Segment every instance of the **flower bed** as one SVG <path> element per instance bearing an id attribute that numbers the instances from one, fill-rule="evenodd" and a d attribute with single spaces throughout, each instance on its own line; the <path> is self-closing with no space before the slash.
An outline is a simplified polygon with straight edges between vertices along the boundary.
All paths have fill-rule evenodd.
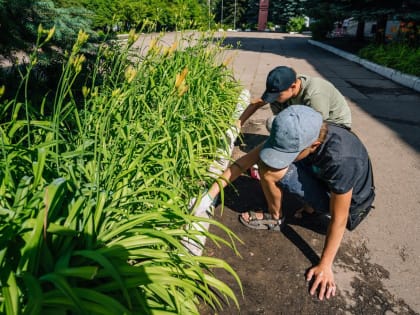
<path id="1" fill-rule="evenodd" d="M 44 112 L 44 104 L 32 104 L 29 92 L 23 103 L 16 100 L 3 100 L 0 115 L 1 146 L 0 175 L 0 254 L 1 274 L 0 311 L 9 314 L 39 314 L 71 312 L 81 314 L 150 314 L 158 312 L 181 314 L 198 313 L 197 304 L 204 303 L 220 308 L 222 298 L 236 300 L 232 290 L 209 273 L 212 268 L 225 268 L 239 281 L 234 271 L 223 260 L 193 255 L 183 246 L 182 240 L 186 237 L 200 242 L 200 236 L 209 236 L 216 242 L 230 243 L 211 234 L 207 230 L 188 229 L 190 225 L 203 220 L 190 213 L 188 201 L 201 194 L 214 178 L 209 166 L 220 157 L 220 152 L 229 152 L 230 141 L 226 132 L 234 123 L 234 115 L 241 88 L 226 65 L 224 53 L 220 45 L 204 35 L 198 38 L 185 38 L 165 48 L 156 37 L 144 54 L 134 53 L 130 48 L 137 38 L 131 33 L 126 46 L 114 48 L 105 44 L 100 47 L 95 66 L 89 70 L 89 83 L 78 92 L 73 85 L 77 77 L 87 70 L 83 68 L 85 59 L 80 50 L 87 38 L 81 31 L 65 66 L 49 113 Z M 34 52 L 22 81 L 22 90 L 26 86 L 37 57 Z M 211 223 L 225 230 L 229 238 L 234 236 L 226 227 L 209 219 Z M 40 45 L 45 40 L 40 33 Z"/>

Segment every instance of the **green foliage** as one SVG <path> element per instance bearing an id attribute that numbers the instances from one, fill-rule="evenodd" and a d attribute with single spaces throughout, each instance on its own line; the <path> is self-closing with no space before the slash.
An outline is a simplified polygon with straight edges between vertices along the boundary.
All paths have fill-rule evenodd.
<path id="1" fill-rule="evenodd" d="M 165 47 L 156 37 L 147 49 L 131 50 L 136 39 L 133 33 L 123 48 L 101 43 L 94 69 L 85 69 L 85 58 L 81 50 L 87 40 L 87 34 L 79 31 L 77 40 L 64 64 L 51 107 L 53 111 L 50 115 L 42 112 L 43 105 L 31 106 L 31 95 L 27 89 L 39 49 L 49 39 L 40 38 L 23 75 L 22 86 L 26 98 L 22 103 L 14 99 L 1 101 L 0 114 L 0 314 L 198 314 L 197 304 L 204 303 L 220 309 L 222 299 L 237 301 L 231 289 L 212 274 L 214 268 L 226 269 L 239 282 L 236 273 L 223 261 L 215 258 L 193 256 L 184 245 L 185 240 L 193 240 L 203 247 L 199 235 L 234 248 L 234 244 L 195 226 L 210 223 L 224 230 L 230 239 L 236 239 L 230 230 L 215 221 L 193 216 L 187 202 L 201 194 L 214 175 L 209 173 L 209 166 L 227 146 L 226 130 L 231 125 L 240 88 L 225 65 L 221 45 L 206 37 L 184 37 L 171 47 Z M 90 84 L 77 91 L 73 83 L 85 71 L 90 71 Z"/>
<path id="2" fill-rule="evenodd" d="M 57 55 L 60 50 L 71 49 L 72 44 L 76 40 L 78 31 L 81 29 L 90 34 L 91 39 L 95 39 L 95 34 L 91 29 L 90 12 L 80 7 L 65 7 L 67 8 L 56 7 L 51 0 L 38 1 L 16 0 L 4 0 L 0 5 L 1 24 L 0 38 L 1 40 L 0 53 L 7 55 L 16 50 L 22 49 L 30 52 L 37 37 L 37 30 L 40 25 L 49 29 L 55 26 L 55 31 L 54 36 L 44 48 L 48 50 L 48 46 L 55 46 L 54 52 Z"/>
<path id="3" fill-rule="evenodd" d="M 269 20 L 276 24 L 280 24 L 285 25 L 293 18 L 298 16 L 302 16 L 304 12 L 304 8 L 306 4 L 306 0 L 284 0 L 280 1 L 270 1 L 269 6 L 270 4 L 269 11 Z M 294 30 L 298 32 L 300 31 Z"/>
<path id="4" fill-rule="evenodd" d="M 316 40 L 321 40 L 326 38 L 328 33 L 331 30 L 333 23 L 326 19 L 322 19 L 311 23 L 310 26 L 309 25 L 312 34 L 312 38 Z"/>
<path id="5" fill-rule="evenodd" d="M 166 30 L 171 31 L 205 27 L 208 23 L 208 11 L 207 4 L 196 0 L 181 0 L 177 1 L 161 0 L 149 0 L 145 1 L 127 0 L 118 1 L 108 0 L 81 0 L 82 5 L 94 13 L 93 19 L 95 28 L 114 30 L 118 32 L 123 31 L 128 31 L 132 28 L 139 29 L 143 27 L 144 21 L 149 20 L 154 22 L 158 30 Z"/>
<path id="6" fill-rule="evenodd" d="M 385 45 L 380 45 L 372 44 L 364 48 L 359 51 L 358 55 L 363 58 L 371 61 L 378 64 L 395 69 L 404 73 L 411 74 L 416 76 L 420 76 L 420 48 L 414 48 L 406 44 L 396 43 L 392 43 Z"/>
<path id="7" fill-rule="evenodd" d="M 298 16 L 296 17 L 292 17 L 287 24 L 287 26 L 286 27 L 288 32 L 300 32 L 303 30 L 305 23 L 305 18 L 302 16 Z"/>

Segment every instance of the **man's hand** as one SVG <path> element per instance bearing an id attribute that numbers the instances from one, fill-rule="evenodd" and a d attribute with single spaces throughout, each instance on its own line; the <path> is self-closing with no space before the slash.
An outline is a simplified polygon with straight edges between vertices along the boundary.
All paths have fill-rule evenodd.
<path id="1" fill-rule="evenodd" d="M 317 290 L 319 291 L 318 298 L 323 301 L 324 296 L 328 299 L 336 294 L 336 287 L 333 273 L 331 268 L 320 266 L 322 265 L 318 265 L 313 267 L 308 271 L 306 279 L 307 281 L 311 281 L 314 276 L 315 278 L 312 285 L 310 289 L 310 294 L 313 295 L 315 294 Z"/>

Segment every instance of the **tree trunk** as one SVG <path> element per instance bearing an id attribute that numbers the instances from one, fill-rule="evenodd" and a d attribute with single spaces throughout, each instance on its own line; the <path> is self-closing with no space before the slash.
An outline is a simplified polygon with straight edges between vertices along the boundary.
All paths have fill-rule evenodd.
<path id="1" fill-rule="evenodd" d="M 375 35 L 375 42 L 378 44 L 384 44 L 385 42 L 385 35 L 387 20 L 388 19 L 386 15 L 381 15 L 377 20 L 377 25 Z"/>
<path id="2" fill-rule="evenodd" d="M 358 22 L 356 34 L 356 39 L 359 41 L 363 41 L 364 39 L 364 35 L 365 21 L 363 20 L 359 20 Z"/>

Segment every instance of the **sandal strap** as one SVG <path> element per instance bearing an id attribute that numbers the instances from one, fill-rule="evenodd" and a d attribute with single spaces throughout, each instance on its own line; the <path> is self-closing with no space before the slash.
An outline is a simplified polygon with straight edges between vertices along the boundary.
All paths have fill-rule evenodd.
<path id="1" fill-rule="evenodd" d="M 270 224 L 281 225 L 281 224 L 284 220 L 284 215 L 282 218 L 278 219 L 274 219 L 270 213 L 268 212 L 264 212 L 248 211 L 249 217 L 250 218 L 249 222 L 257 220 L 263 224 Z M 262 214 L 263 216 L 263 218 L 261 219 L 257 218 L 257 214 Z"/>

